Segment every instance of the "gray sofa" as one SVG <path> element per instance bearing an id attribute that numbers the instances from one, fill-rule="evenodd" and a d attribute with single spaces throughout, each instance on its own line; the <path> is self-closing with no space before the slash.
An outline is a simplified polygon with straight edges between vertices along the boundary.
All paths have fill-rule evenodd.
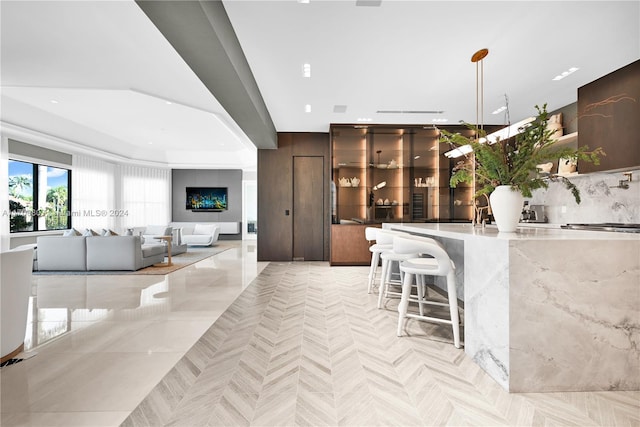
<path id="1" fill-rule="evenodd" d="M 106 271 L 125 270 L 134 271 L 164 261 L 165 251 L 165 246 L 161 244 L 142 245 L 141 236 L 39 236 L 37 240 L 37 271 Z"/>

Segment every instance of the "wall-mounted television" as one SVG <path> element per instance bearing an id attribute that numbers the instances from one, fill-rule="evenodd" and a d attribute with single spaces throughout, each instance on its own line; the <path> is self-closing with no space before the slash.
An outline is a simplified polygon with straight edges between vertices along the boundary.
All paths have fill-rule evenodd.
<path id="1" fill-rule="evenodd" d="M 228 209 L 228 189 L 225 187 L 186 187 L 186 209 L 196 212 L 220 212 Z"/>

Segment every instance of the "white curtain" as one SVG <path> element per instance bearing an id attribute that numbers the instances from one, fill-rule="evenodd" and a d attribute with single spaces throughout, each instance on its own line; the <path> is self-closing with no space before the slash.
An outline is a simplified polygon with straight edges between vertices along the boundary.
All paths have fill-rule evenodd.
<path id="1" fill-rule="evenodd" d="M 120 165 L 118 168 L 119 184 L 122 203 L 120 208 L 126 215 L 121 216 L 123 228 L 136 227 L 143 227 L 149 225 L 161 225 L 168 224 L 171 219 L 171 173 L 170 169 L 153 168 L 128 165 Z"/>
<path id="2" fill-rule="evenodd" d="M 99 159 L 81 155 L 73 155 L 73 162 L 71 195 L 72 197 L 72 227 L 81 232 L 88 228 L 98 231 L 105 229 L 115 229 L 118 225 L 118 216 L 114 213 L 117 209 L 115 197 L 115 175 L 116 165 Z"/>

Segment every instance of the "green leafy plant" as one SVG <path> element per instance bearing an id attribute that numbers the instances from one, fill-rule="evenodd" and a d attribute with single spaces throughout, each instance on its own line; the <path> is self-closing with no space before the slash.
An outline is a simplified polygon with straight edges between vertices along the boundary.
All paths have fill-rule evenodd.
<path id="1" fill-rule="evenodd" d="M 499 185 L 509 185 L 513 189 L 521 192 L 524 197 L 531 197 L 533 189 L 548 188 L 549 182 L 562 182 L 579 204 L 581 200 L 578 188 L 565 176 L 541 173 L 537 165 L 565 158 L 574 158 L 599 165 L 599 158 L 606 155 L 602 148 L 597 148 L 591 151 L 585 146 L 576 149 L 568 147 L 556 147 L 557 140 L 553 137 L 554 131 L 547 128 L 548 115 L 545 103 L 543 107 L 535 106 L 538 114 L 533 121 L 525 125 L 515 137 L 496 141 L 492 144 L 486 142 L 486 134 L 483 130 L 467 124 L 470 129 L 474 130 L 477 137 L 467 137 L 461 134 L 441 130 L 441 142 L 446 142 L 453 148 L 470 145 L 473 150 L 455 165 L 449 184 L 454 188 L 461 183 L 472 183 L 475 177 L 476 189 L 476 197 L 489 194 Z"/>

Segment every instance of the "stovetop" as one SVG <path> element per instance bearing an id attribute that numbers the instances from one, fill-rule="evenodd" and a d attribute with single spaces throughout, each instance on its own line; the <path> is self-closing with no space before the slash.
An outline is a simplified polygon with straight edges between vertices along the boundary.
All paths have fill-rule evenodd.
<path id="1" fill-rule="evenodd" d="M 571 224 L 562 225 L 561 228 L 566 229 L 583 230 L 598 231 L 621 232 L 636 233 L 640 233 L 640 224 L 614 223 L 569 223 Z"/>

